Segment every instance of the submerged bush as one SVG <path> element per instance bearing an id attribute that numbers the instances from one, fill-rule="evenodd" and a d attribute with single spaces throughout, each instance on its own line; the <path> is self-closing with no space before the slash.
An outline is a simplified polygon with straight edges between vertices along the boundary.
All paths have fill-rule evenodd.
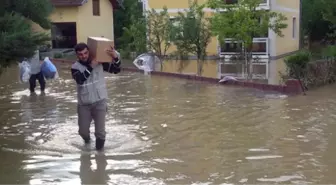
<path id="1" fill-rule="evenodd" d="M 292 78 L 301 80 L 305 88 L 309 88 L 323 85 L 335 82 L 336 80 L 336 66 L 335 57 L 331 60 L 324 60 L 326 59 L 316 61 L 312 61 L 312 56 L 310 52 L 304 50 L 290 56 L 285 59 L 285 63 L 287 67 L 287 75 L 281 74 L 284 81 L 285 79 Z M 331 57 L 334 50 L 335 52 L 334 48 L 328 48 L 328 52 L 325 50 Z"/>
<path id="2" fill-rule="evenodd" d="M 290 56 L 285 59 L 285 62 L 287 66 L 290 70 L 290 73 L 292 73 L 298 70 L 306 68 L 307 64 L 311 61 L 311 56 L 312 56 L 310 52 L 305 50 L 302 50 L 295 54 Z"/>

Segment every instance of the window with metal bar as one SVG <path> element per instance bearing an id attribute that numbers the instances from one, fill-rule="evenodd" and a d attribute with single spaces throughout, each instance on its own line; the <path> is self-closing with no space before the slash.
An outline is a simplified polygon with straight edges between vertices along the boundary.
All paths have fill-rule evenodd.
<path id="1" fill-rule="evenodd" d="M 93 15 L 96 16 L 100 16 L 100 0 L 92 0 Z"/>

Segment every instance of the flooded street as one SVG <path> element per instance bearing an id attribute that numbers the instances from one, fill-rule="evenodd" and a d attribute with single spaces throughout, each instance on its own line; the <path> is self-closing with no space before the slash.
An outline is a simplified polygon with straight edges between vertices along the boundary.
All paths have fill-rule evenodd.
<path id="1" fill-rule="evenodd" d="M 0 184 L 119 184 L 245 184 L 294 183 L 301 184 L 310 183 L 327 184 L 336 183 L 336 177 L 332 172 L 336 167 L 336 86 L 332 86 L 309 92 L 307 96 L 290 97 L 275 95 L 266 95 L 256 90 L 221 86 L 172 78 L 155 76 L 149 77 L 142 74 L 124 72 L 119 75 L 110 75 L 107 79 L 109 95 L 109 107 L 107 121 L 107 139 L 104 153 L 97 153 L 94 149 L 94 142 L 89 149 L 85 148 L 78 133 L 76 107 L 76 94 L 75 83 L 70 77 L 69 65 L 59 63 L 60 80 L 47 83 L 46 96 L 39 96 L 39 84 L 37 88 L 37 96 L 30 96 L 28 88 L 18 82 L 17 66 L 6 71 L 0 79 L 0 121 Z M 91 129 L 92 139 L 94 128 L 92 123 Z"/>

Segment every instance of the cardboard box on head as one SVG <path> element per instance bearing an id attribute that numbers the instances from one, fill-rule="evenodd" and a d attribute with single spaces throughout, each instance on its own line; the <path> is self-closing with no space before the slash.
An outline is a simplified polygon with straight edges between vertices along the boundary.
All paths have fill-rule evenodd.
<path id="1" fill-rule="evenodd" d="M 103 37 L 88 37 L 87 41 L 87 45 L 88 45 L 90 51 L 90 55 L 98 61 L 96 62 L 112 62 L 112 60 L 113 60 L 111 56 L 107 54 L 106 49 L 110 49 L 112 45 L 114 48 L 114 41 L 111 40 Z"/>

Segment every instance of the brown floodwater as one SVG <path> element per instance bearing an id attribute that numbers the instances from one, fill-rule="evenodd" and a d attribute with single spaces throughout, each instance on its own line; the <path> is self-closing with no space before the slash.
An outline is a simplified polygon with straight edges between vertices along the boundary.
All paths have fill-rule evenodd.
<path id="1" fill-rule="evenodd" d="M 327 184 L 336 183 L 336 178 L 332 171 L 336 169 L 336 133 L 336 86 L 331 86 L 308 92 L 307 96 L 288 97 L 276 94 L 266 94 L 256 90 L 222 86 L 173 78 L 153 76 L 146 76 L 142 74 L 124 72 L 118 75 L 108 75 L 107 79 L 109 95 L 109 110 L 107 118 L 107 139 L 105 152 L 96 152 L 93 145 L 86 149 L 77 133 L 76 98 L 75 82 L 70 78 L 69 64 L 59 64 L 60 80 L 48 82 L 45 96 L 41 96 L 37 89 L 37 96 L 30 96 L 26 85 L 18 83 L 18 67 L 9 68 L 0 78 L 0 160 L 0 184 L 118 184 L 247 184 L 292 183 L 303 184 L 310 183 Z"/>

